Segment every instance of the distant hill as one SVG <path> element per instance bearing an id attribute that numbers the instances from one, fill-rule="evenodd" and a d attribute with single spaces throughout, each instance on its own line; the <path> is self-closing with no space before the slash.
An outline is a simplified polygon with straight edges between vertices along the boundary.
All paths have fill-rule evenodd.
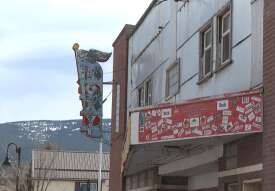
<path id="1" fill-rule="evenodd" d="M 81 151 L 98 151 L 98 140 L 85 137 L 85 135 L 81 134 L 80 131 L 81 120 L 52 121 L 44 121 L 28 121 L 12 122 L 8 123 L 0 124 L 0 165 L 5 158 L 6 148 L 8 143 L 13 142 L 21 146 L 22 150 L 22 160 L 30 160 L 31 156 L 31 150 L 45 144 L 50 143 L 58 146 L 58 148 L 62 150 Z M 105 151 L 109 151 L 111 120 L 109 119 L 103 119 L 104 142 L 103 149 Z M 11 152 L 14 152 L 14 149 L 10 149 Z"/>

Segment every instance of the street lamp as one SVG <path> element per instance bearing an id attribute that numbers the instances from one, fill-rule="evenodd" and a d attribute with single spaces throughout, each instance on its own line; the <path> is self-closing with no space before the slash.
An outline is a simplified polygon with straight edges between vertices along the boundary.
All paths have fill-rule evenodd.
<path id="1" fill-rule="evenodd" d="M 7 168 L 11 168 L 11 164 L 9 158 L 9 150 L 10 146 L 15 146 L 16 151 L 17 155 L 17 166 L 18 170 L 17 168 L 16 183 L 16 191 L 19 191 L 19 174 L 20 170 L 21 154 L 21 147 L 18 146 L 14 143 L 9 143 L 7 147 L 6 156 L 4 162 L 2 163 L 2 167 Z"/>

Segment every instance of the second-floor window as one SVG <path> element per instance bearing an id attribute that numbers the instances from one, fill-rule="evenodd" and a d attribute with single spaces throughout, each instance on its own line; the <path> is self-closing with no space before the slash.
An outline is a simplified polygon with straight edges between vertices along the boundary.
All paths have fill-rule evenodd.
<path id="1" fill-rule="evenodd" d="M 142 84 L 139 88 L 138 91 L 138 106 L 140 107 L 147 106 L 152 104 L 152 80 L 150 79 L 148 80 L 147 80 L 143 83 Z"/>
<path id="2" fill-rule="evenodd" d="M 166 97 L 169 97 L 174 96 L 179 92 L 180 82 L 180 72 L 179 61 L 178 61 L 175 63 L 170 67 L 168 69 L 166 73 Z"/>
<path id="3" fill-rule="evenodd" d="M 152 80 L 149 80 L 145 82 L 145 105 L 151 105 L 152 103 Z"/>
<path id="4" fill-rule="evenodd" d="M 210 77 L 213 72 L 216 72 L 224 66 L 230 63 L 231 59 L 231 49 L 232 45 L 231 41 L 232 37 L 231 4 L 229 4 L 224 8 L 205 25 L 200 31 L 200 56 L 199 79 L 199 83 Z"/>
<path id="5" fill-rule="evenodd" d="M 202 80 L 207 77 L 211 75 L 213 66 L 213 30 L 211 22 L 210 24 L 209 24 L 201 30 L 200 35 L 200 66 L 200 70 L 199 74 L 200 80 Z"/>
<path id="6" fill-rule="evenodd" d="M 230 61 L 231 57 L 231 15 L 230 8 L 228 8 L 218 16 L 218 34 L 217 53 L 217 62 L 218 66 L 221 65 L 225 64 Z"/>
<path id="7" fill-rule="evenodd" d="M 141 107 L 145 105 L 144 102 L 144 86 L 142 85 L 138 90 L 138 106 Z"/>

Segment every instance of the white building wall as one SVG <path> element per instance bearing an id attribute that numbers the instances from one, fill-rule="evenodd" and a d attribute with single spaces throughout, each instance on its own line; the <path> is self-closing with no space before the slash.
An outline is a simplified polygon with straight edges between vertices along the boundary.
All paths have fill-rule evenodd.
<path id="1" fill-rule="evenodd" d="M 180 80 L 181 86 L 180 90 L 173 101 L 179 102 L 185 100 L 207 96 L 217 95 L 225 93 L 248 90 L 262 83 L 262 18 L 263 0 L 232 0 L 232 31 L 232 59 L 233 63 L 219 72 L 214 74 L 213 77 L 199 85 L 197 83 L 199 79 L 199 29 L 203 26 L 231 1 L 229 0 L 192 0 L 183 7 L 183 3 L 176 3 L 173 1 L 166 1 L 158 6 L 155 6 L 138 29 L 129 40 L 129 57 L 128 108 L 135 108 L 138 104 L 138 87 L 142 82 L 150 77 L 153 82 L 153 104 L 165 102 L 166 69 L 175 62 L 176 58 L 180 58 L 180 68 L 181 76 Z M 161 31 L 159 26 L 164 27 Z M 149 43 L 154 37 L 154 40 Z"/>
<path id="2" fill-rule="evenodd" d="M 75 191 L 75 182 L 71 181 L 50 181 L 47 191 Z M 34 181 L 34 190 L 36 191 L 40 191 L 43 183 L 43 181 L 40 181 L 40 183 L 37 182 L 39 181 Z M 109 180 L 106 180 L 102 182 L 102 191 L 109 191 Z M 45 179 L 44 183 L 44 187 L 47 183 L 47 182 Z M 39 188 L 38 190 L 37 188 L 37 184 L 39 184 Z M 46 188 L 42 189 L 45 190 L 45 189 Z"/>
<path id="3" fill-rule="evenodd" d="M 173 1 L 164 1 L 164 2 L 152 8 L 151 12 L 147 16 L 143 23 L 139 27 L 132 37 L 129 40 L 128 77 L 128 108 L 135 107 L 137 106 L 138 102 L 137 98 L 138 94 L 137 90 L 140 84 L 149 77 L 152 78 L 153 84 L 153 102 L 156 103 L 160 102 L 159 95 L 163 95 L 165 92 L 165 86 L 162 85 L 165 83 L 164 73 L 163 72 L 165 67 L 176 60 L 176 16 L 177 4 Z"/>
<path id="4" fill-rule="evenodd" d="M 67 181 L 50 181 L 50 183 L 49 183 L 47 191 L 75 191 L 75 182 Z M 40 191 L 41 189 L 41 184 L 44 182 L 40 181 L 40 183 L 37 182 L 39 181 L 35 181 L 34 184 L 34 190 L 36 191 Z M 38 190 L 37 188 L 37 184 L 39 184 L 39 188 Z M 44 184 L 46 185 L 47 182 L 45 180 Z"/>

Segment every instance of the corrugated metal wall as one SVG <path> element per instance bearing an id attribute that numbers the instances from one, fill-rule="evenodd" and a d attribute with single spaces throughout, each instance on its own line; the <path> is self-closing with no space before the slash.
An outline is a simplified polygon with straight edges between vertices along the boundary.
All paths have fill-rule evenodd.
<path id="1" fill-rule="evenodd" d="M 137 89 L 142 82 L 148 78 L 152 78 L 153 84 L 153 104 L 164 102 L 165 98 L 166 70 L 177 58 L 180 58 L 180 80 L 181 86 L 179 94 L 172 100 L 177 102 L 194 98 L 238 91 L 247 90 L 262 82 L 262 59 L 260 50 L 262 46 L 262 0 L 258 0 L 253 3 L 249 0 L 232 0 L 232 47 L 232 57 L 233 63 L 216 74 L 210 79 L 202 84 L 198 85 L 199 59 L 199 29 L 207 23 L 219 11 L 231 1 L 228 0 L 192 0 L 183 7 L 183 3 L 176 3 L 173 1 L 167 1 L 153 8 L 142 24 L 129 40 L 129 66 L 128 97 L 130 98 L 128 102 L 128 107 L 136 107 L 138 103 L 138 94 Z M 159 26 L 163 27 L 160 30 Z"/>

